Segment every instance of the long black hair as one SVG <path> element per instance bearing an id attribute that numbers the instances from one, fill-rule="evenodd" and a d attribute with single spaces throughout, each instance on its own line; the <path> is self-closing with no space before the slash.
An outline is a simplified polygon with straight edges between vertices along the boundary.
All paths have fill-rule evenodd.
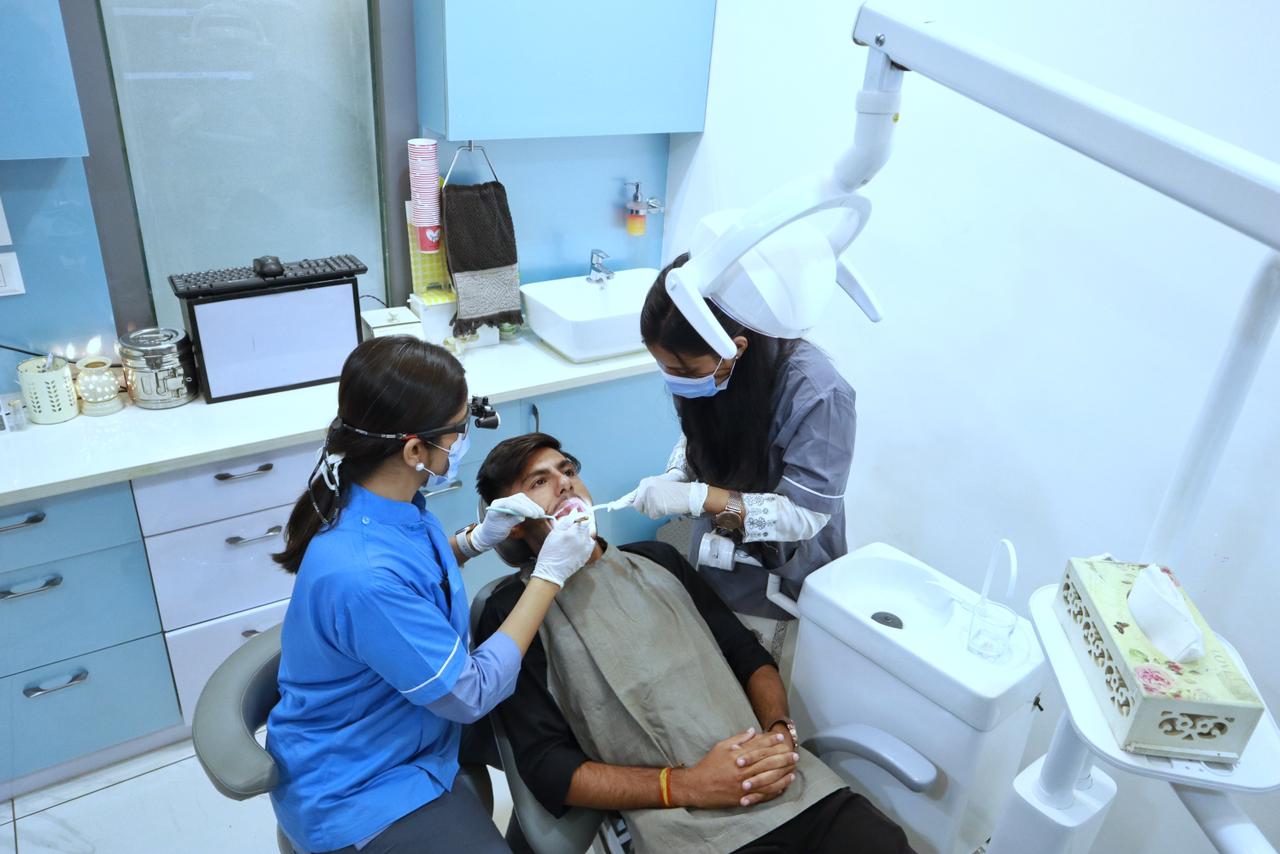
<path id="1" fill-rule="evenodd" d="M 749 344 L 735 366 L 728 388 L 711 397 L 690 399 L 675 397 L 675 405 L 687 443 L 686 462 L 697 479 L 722 488 L 746 492 L 771 491 L 777 484 L 769 482 L 769 433 L 773 417 L 774 397 L 780 375 L 797 342 L 774 338 L 749 330 L 708 299 L 711 312 L 730 337 L 744 336 Z M 666 290 L 666 278 L 669 271 L 686 263 L 691 255 L 685 252 L 660 272 L 647 296 L 640 315 L 641 336 L 646 346 L 655 345 L 683 357 L 717 355 L 677 309 Z"/>
<path id="2" fill-rule="evenodd" d="M 468 399 L 463 366 L 445 349 L 405 335 L 370 339 L 358 345 L 347 357 L 340 376 L 338 392 L 338 415 L 328 431 L 321 455 L 342 454 L 336 495 L 326 484 L 323 460 L 291 513 L 286 530 L 286 548 L 272 558 L 289 572 L 297 573 L 310 540 L 326 526 L 334 524 L 350 496 L 350 483 L 366 480 L 383 461 L 400 453 L 405 444 L 401 440 L 366 436 L 341 426 L 350 425 L 372 433 L 398 433 L 446 426 Z"/>

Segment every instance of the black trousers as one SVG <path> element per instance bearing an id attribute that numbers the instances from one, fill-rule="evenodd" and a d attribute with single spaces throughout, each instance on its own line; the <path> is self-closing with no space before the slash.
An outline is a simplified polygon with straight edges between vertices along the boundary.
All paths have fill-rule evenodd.
<path id="1" fill-rule="evenodd" d="M 914 854 L 903 830 L 873 806 L 866 798 L 847 789 L 843 789 L 825 798 L 782 826 L 738 850 L 735 854 Z"/>

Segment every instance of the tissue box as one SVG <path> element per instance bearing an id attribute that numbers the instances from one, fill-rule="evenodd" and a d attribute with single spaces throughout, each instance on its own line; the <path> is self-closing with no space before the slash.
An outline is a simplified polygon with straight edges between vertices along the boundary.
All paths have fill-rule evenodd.
<path id="1" fill-rule="evenodd" d="M 1230 763 L 1237 762 L 1265 709 L 1260 699 L 1179 584 L 1191 614 L 1204 633 L 1206 654 L 1198 660 L 1180 664 L 1166 659 L 1136 625 L 1127 605 L 1127 596 L 1143 565 L 1104 560 L 1070 559 L 1055 604 L 1056 613 L 1087 676 L 1091 688 L 1120 746 L 1130 752 L 1168 757 Z"/>

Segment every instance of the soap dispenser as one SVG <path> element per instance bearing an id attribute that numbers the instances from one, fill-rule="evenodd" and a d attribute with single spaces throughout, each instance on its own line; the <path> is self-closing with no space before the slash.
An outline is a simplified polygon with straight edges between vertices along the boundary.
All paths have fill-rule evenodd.
<path id="1" fill-rule="evenodd" d="M 664 209 L 662 204 L 656 197 L 644 198 L 642 194 L 640 180 L 625 182 L 627 188 L 634 187 L 634 191 L 626 204 L 626 231 L 629 236 L 643 236 L 646 232 L 646 217 L 651 214 L 662 213 Z"/>

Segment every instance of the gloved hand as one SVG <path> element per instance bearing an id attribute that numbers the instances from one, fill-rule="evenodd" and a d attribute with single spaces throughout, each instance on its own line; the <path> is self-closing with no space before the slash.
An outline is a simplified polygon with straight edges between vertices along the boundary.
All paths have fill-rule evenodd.
<path id="1" fill-rule="evenodd" d="M 557 521 L 543 544 L 532 573 L 532 578 L 540 578 L 562 587 L 567 580 L 587 562 L 595 547 L 595 540 L 591 537 L 588 526 L 580 514 L 571 514 Z"/>
<path id="2" fill-rule="evenodd" d="M 470 542 L 477 549 L 483 551 L 491 549 L 509 537 L 513 528 L 530 518 L 539 518 L 546 515 L 545 511 L 524 492 L 494 500 L 488 507 L 483 520 L 469 535 Z"/>
<path id="3" fill-rule="evenodd" d="M 652 519 L 658 519 L 672 515 L 683 515 L 698 516 L 704 514 L 704 506 L 708 493 L 708 485 L 698 482 L 687 483 L 682 481 L 668 479 L 666 475 L 644 478 L 637 487 L 632 502 L 632 507 Z"/>

